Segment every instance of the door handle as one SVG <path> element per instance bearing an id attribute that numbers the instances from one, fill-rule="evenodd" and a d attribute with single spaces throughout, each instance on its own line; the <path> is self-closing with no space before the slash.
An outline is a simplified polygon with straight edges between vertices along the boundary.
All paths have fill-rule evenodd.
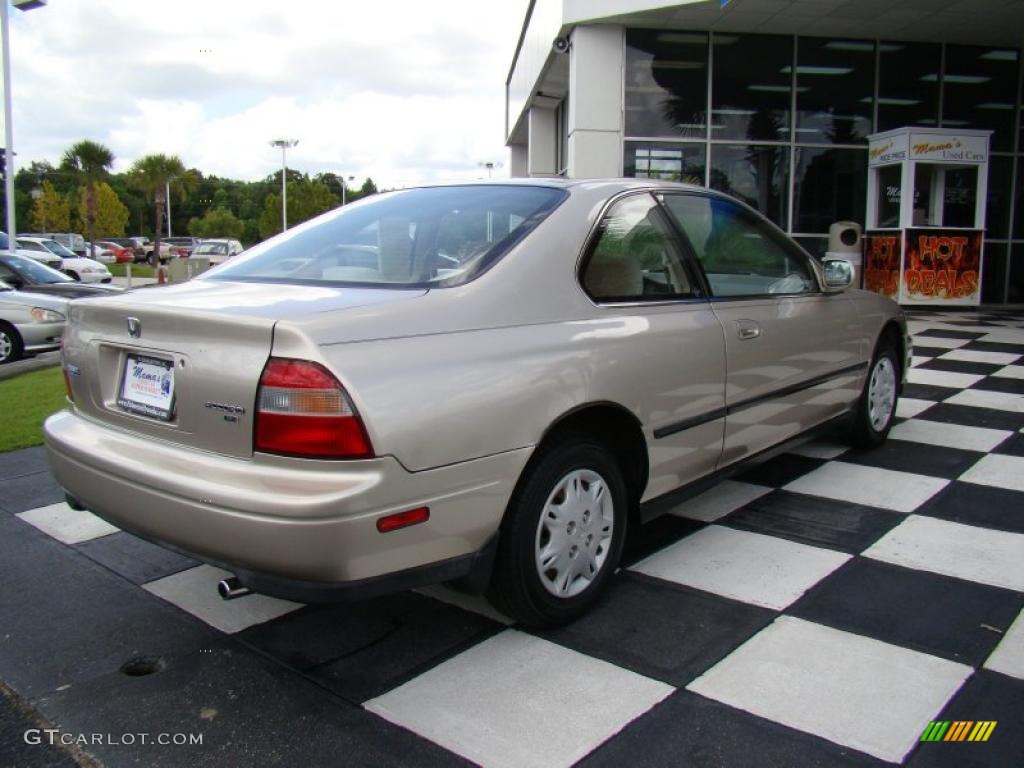
<path id="1" fill-rule="evenodd" d="M 741 340 L 751 340 L 757 338 L 761 335 L 761 326 L 756 322 L 752 320 L 739 320 L 735 322 L 737 337 Z"/>

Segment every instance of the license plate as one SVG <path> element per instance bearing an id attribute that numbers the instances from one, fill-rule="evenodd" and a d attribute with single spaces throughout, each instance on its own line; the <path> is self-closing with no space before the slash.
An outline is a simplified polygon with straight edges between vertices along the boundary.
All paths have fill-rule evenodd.
<path id="1" fill-rule="evenodd" d="M 118 401 L 120 407 L 129 411 L 165 421 L 169 421 L 172 417 L 174 397 L 174 365 L 172 361 L 136 355 L 129 355 L 126 360 L 122 386 Z"/>

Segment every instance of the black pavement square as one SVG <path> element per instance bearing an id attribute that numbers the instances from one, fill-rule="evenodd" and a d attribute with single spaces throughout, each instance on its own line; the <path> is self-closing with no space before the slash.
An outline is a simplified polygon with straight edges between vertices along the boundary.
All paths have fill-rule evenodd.
<path id="1" fill-rule="evenodd" d="M 890 439 L 881 445 L 868 449 L 854 449 L 843 455 L 842 462 L 950 479 L 958 477 L 983 457 L 983 453 L 901 440 Z M 931 408 L 927 413 L 930 420 Z"/>
<path id="2" fill-rule="evenodd" d="M 504 629 L 504 625 L 485 617 L 416 593 L 407 592 L 366 601 L 310 607 L 238 633 L 238 639 L 303 672 L 351 703 L 358 704 L 390 690 Z"/>
<path id="3" fill-rule="evenodd" d="M 1018 432 L 1010 437 L 994 449 L 994 453 L 1019 456 L 1024 456 L 1024 435 Z"/>
<path id="4" fill-rule="evenodd" d="M 987 742 L 919 742 L 904 764 L 912 768 L 1001 768 L 1024 765 L 1024 730 L 1021 726 L 1021 714 L 1024 710 L 1024 681 L 982 669 L 976 672 L 933 720 L 945 721 L 997 721 Z M 922 733 L 929 724 L 922 723 Z"/>
<path id="5" fill-rule="evenodd" d="M 791 615 L 974 666 L 980 666 L 1000 641 L 1024 604 L 1024 597 L 1011 591 L 858 557 L 850 561 L 814 587 L 786 612 Z"/>
<path id="6" fill-rule="evenodd" d="M 1007 393 L 1011 394 L 1024 395 L 1024 379 L 1017 379 L 1008 377 L 994 376 L 989 376 L 973 384 L 969 389 L 990 391 Z"/>
<path id="7" fill-rule="evenodd" d="M 641 765 L 650 768 L 679 768 L 683 766 L 699 766 L 703 768 L 732 768 L 736 766 L 757 766 L 761 768 L 823 768 L 827 766 L 858 767 L 891 765 L 864 754 L 732 708 L 681 689 L 673 694 L 592 752 L 577 765 L 589 768 L 600 766 L 614 767 Z"/>
<path id="8" fill-rule="evenodd" d="M 0 560 L 0 659 L 0 678 L 28 699 L 45 694 L 62 685 L 76 685 L 114 670 L 135 656 L 157 656 L 199 648 L 221 636 L 219 632 L 135 586 L 15 517 L 0 516 L 0 540 L 4 545 L 4 555 Z"/>
<path id="9" fill-rule="evenodd" d="M 770 610 L 634 574 L 619 575 L 606 596 L 584 617 L 564 627 L 535 634 L 574 650 L 678 687 L 684 686 L 718 662 L 771 622 L 777 614 Z"/>
<path id="10" fill-rule="evenodd" d="M 960 523 L 1019 533 L 1024 533 L 1024 493 L 972 483 L 955 481 L 923 504 L 915 513 Z"/>
<path id="11" fill-rule="evenodd" d="M 933 337 L 955 339 L 963 339 L 972 340 L 980 337 L 986 335 L 985 333 L 951 330 L 944 328 L 938 329 L 927 329 L 915 335 L 921 337 Z"/>
<path id="12" fill-rule="evenodd" d="M 48 471 L 49 467 L 46 457 L 45 450 L 42 446 L 29 448 L 15 451 L 0 453 L 0 480 L 6 481 L 17 476 L 34 473 Z"/>
<path id="13" fill-rule="evenodd" d="M 905 515 L 858 504 L 780 490 L 776 490 L 749 503 L 717 522 L 730 527 L 783 538 L 809 545 L 833 549 L 853 554 L 860 553 L 905 519 Z"/>
<path id="14" fill-rule="evenodd" d="M 1024 426 L 1024 413 L 1016 413 L 988 408 L 947 403 L 940 403 L 928 409 L 926 418 L 931 421 L 1004 430 L 1017 431 Z M 949 395 L 955 394 L 951 389 Z"/>
<path id="15" fill-rule="evenodd" d="M 56 482 L 48 470 L 33 473 L 21 475 L 10 479 L 4 479 L 0 493 L 0 509 L 10 513 L 17 513 L 44 506 L 64 501 L 65 495 L 63 490 Z"/>
<path id="16" fill-rule="evenodd" d="M 199 562 L 146 541 L 125 532 L 120 532 L 81 543 L 74 547 L 83 554 L 134 584 L 141 585 L 198 565 Z"/>
<path id="17" fill-rule="evenodd" d="M 998 352 L 1008 354 L 1024 355 L 1024 344 L 1017 344 L 976 340 L 969 342 L 960 349 L 975 351 Z M 1024 333 L 1021 337 L 1024 338 Z"/>
<path id="18" fill-rule="evenodd" d="M 956 393 L 958 390 L 946 387 L 931 385 L 908 383 L 904 383 L 901 392 L 901 397 L 930 401 L 939 402 Z"/>
<path id="19" fill-rule="evenodd" d="M 936 358 L 949 351 L 949 349 L 944 347 L 930 347 L 913 343 L 913 355 L 917 357 Z"/>
<path id="20" fill-rule="evenodd" d="M 1004 366 L 996 364 L 947 359 L 936 357 L 915 367 L 922 369 L 987 376 Z"/>
<path id="21" fill-rule="evenodd" d="M 827 461 L 789 453 L 783 453 L 753 467 L 737 475 L 736 479 L 741 481 L 765 486 L 778 488 L 786 485 L 820 467 Z"/>
<path id="22" fill-rule="evenodd" d="M 115 671 L 50 695 L 36 704 L 43 714 L 71 733 L 149 733 L 149 743 L 88 745 L 88 749 L 103 765 L 126 766 L 217 768 L 224 766 L 380 766 L 397 764 L 436 766 L 469 765 L 457 756 L 340 698 L 267 658 L 248 652 L 232 638 L 222 638 L 190 652 L 163 656 L 163 670 L 134 678 Z M 154 743 L 157 733 L 200 735 L 202 744 L 164 745 Z"/>

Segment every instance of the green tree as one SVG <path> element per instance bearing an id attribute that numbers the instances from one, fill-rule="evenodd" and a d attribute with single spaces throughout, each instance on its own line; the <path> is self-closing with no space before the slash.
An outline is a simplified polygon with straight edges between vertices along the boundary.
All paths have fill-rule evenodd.
<path id="1" fill-rule="evenodd" d="M 85 234 L 90 241 L 99 236 L 114 237 L 123 236 L 129 216 L 129 210 L 121 201 L 111 186 L 105 182 L 100 182 L 95 185 L 95 215 L 90 229 L 88 224 Z M 82 199 L 79 204 L 79 216 L 86 220 L 86 213 L 87 199 Z"/>
<path id="2" fill-rule="evenodd" d="M 245 226 L 232 212 L 225 207 L 219 207 L 209 210 L 202 218 L 194 217 L 189 221 L 188 229 L 192 235 L 203 238 L 227 238 L 240 239 Z"/>
<path id="3" fill-rule="evenodd" d="M 34 202 L 30 217 L 30 222 L 33 229 L 42 232 L 62 232 L 69 231 L 71 227 L 70 219 L 71 209 L 69 201 L 55 189 L 49 181 L 43 181 L 39 196 Z"/>
<path id="4" fill-rule="evenodd" d="M 302 176 L 288 183 L 287 207 L 289 225 L 294 226 L 338 206 L 340 200 L 323 182 L 310 180 L 307 176 Z M 258 225 L 261 238 L 267 238 L 281 231 L 281 200 L 277 194 L 272 193 L 267 195 Z"/>
<path id="5" fill-rule="evenodd" d="M 105 177 L 113 163 L 114 156 L 110 149 L 99 143 L 88 140 L 84 140 L 75 144 L 65 152 L 62 159 L 61 168 L 74 174 L 84 199 L 84 221 L 88 232 L 95 231 L 97 212 L 97 183 Z M 91 255 L 95 255 L 94 245 Z"/>
<path id="6" fill-rule="evenodd" d="M 138 159 L 133 165 L 129 173 L 133 186 L 142 192 L 148 201 L 155 206 L 155 222 L 153 264 L 157 264 L 160 248 L 160 239 L 163 228 L 164 207 L 166 202 L 166 191 L 168 187 L 172 197 L 177 197 L 182 201 L 198 187 L 198 180 L 194 172 L 187 170 L 179 157 L 173 155 L 151 154 Z"/>

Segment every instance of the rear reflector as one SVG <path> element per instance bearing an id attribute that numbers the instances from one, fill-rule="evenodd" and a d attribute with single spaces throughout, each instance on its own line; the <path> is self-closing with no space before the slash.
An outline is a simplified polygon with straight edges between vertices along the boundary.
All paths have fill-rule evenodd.
<path id="1" fill-rule="evenodd" d="M 378 519 L 376 525 L 379 532 L 385 533 L 425 522 L 429 519 L 429 507 L 422 507 L 411 510 L 386 516 Z"/>
<path id="2" fill-rule="evenodd" d="M 338 380 L 321 365 L 308 361 L 270 358 L 263 372 L 257 397 L 253 450 L 298 457 L 348 459 L 373 457 L 373 452 L 362 422 Z"/>

